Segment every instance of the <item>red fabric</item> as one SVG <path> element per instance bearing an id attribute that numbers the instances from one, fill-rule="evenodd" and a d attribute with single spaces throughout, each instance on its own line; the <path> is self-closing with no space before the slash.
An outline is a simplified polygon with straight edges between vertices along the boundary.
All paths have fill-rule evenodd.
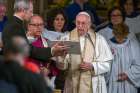
<path id="1" fill-rule="evenodd" d="M 35 73 L 39 73 L 40 71 L 39 67 L 34 63 L 33 62 L 28 60 L 27 58 L 25 61 L 24 67 L 29 70 Z"/>
<path id="2" fill-rule="evenodd" d="M 49 66 L 48 70 L 49 68 L 49 74 L 46 74 L 50 76 L 54 76 L 58 75 L 59 71 L 59 69 L 55 66 L 55 62 L 49 62 L 51 63 L 47 62 L 41 62 L 37 60 L 30 58 L 26 58 L 25 61 L 25 67 L 29 70 L 33 71 L 34 72 L 38 72 L 38 68 L 39 69 L 39 73 L 42 66 L 44 67 L 48 67 L 48 64 Z M 34 42 L 32 44 L 33 46 L 38 47 L 43 47 L 43 46 L 41 38 L 39 38 Z"/>

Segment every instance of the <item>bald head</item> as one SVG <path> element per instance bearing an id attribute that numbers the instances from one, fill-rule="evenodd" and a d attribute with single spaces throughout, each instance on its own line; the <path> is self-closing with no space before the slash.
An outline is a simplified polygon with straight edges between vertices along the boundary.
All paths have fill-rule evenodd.
<path id="1" fill-rule="evenodd" d="M 91 26 L 91 16 L 86 12 L 80 12 L 76 17 L 76 25 L 77 31 L 78 31 L 80 35 L 82 35 L 86 34 L 89 30 Z"/>

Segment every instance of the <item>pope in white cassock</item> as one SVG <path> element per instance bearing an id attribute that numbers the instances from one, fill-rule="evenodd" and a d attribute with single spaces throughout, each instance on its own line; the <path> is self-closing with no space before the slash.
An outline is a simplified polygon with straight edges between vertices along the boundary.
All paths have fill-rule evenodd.
<path id="1" fill-rule="evenodd" d="M 106 84 L 104 77 L 104 74 L 110 70 L 110 65 L 113 58 L 112 55 L 111 51 L 105 39 L 99 34 L 95 33 L 93 29 L 91 29 L 91 16 L 86 12 L 80 12 L 76 17 L 76 28 L 72 31 L 66 35 L 61 38 L 61 40 L 65 40 L 76 41 L 80 42 L 81 52 L 81 54 L 68 54 L 64 57 L 60 57 L 58 58 L 59 62 L 59 68 L 65 70 L 65 69 L 67 70 L 67 74 L 65 84 L 64 93 L 107 93 Z"/>

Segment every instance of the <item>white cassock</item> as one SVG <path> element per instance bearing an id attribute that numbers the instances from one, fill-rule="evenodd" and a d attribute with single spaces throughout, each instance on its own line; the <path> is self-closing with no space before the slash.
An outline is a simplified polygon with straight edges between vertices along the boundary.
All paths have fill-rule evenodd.
<path id="1" fill-rule="evenodd" d="M 73 54 L 68 54 L 65 58 L 61 57 L 59 57 L 59 60 L 61 64 L 64 64 L 63 68 L 61 65 L 60 69 L 67 69 L 68 73 L 67 74 L 64 91 L 64 93 L 107 93 L 106 84 L 104 77 L 104 74 L 110 70 L 110 64 L 113 57 L 109 47 L 105 39 L 100 35 L 96 33 L 95 34 L 93 30 L 90 30 L 88 33 L 91 38 L 89 41 L 89 38 L 83 36 L 77 37 L 79 35 L 75 35 L 77 34 L 77 30 L 75 29 L 70 33 L 61 38 L 61 40 L 70 40 L 72 41 L 79 40 L 81 46 L 81 50 L 82 54 L 81 55 Z M 81 62 L 80 56 L 82 56 L 82 57 L 85 62 L 89 62 L 92 63 L 94 70 L 92 71 L 81 72 L 79 69 L 79 64 L 80 66 Z M 92 41 L 94 43 L 94 47 L 92 43 Z M 59 68 L 59 64 L 58 62 L 58 66 Z M 81 76 L 81 78 L 78 77 Z M 83 56 L 84 55 L 86 56 Z"/>
<path id="2" fill-rule="evenodd" d="M 113 37 L 112 30 L 113 32 L 112 28 L 111 28 L 108 26 L 98 31 L 98 33 L 102 35 L 107 41 L 111 39 Z"/>
<path id="3" fill-rule="evenodd" d="M 112 63 L 111 70 L 110 72 L 108 85 L 109 85 L 108 89 L 108 93 L 137 93 L 137 87 L 139 87 L 140 85 L 140 48 L 138 42 L 135 38 L 131 37 L 133 36 L 129 34 L 129 37 L 128 35 L 127 39 L 124 43 L 120 44 L 115 43 L 111 41 L 109 41 L 109 44 L 111 49 L 114 56 L 113 62 Z M 121 82 L 116 81 L 118 80 L 118 74 L 123 73 L 123 72 L 126 73 L 129 79 Z"/>
<path id="4" fill-rule="evenodd" d="M 60 39 L 61 36 L 65 35 L 65 33 L 58 32 L 54 31 L 50 31 L 46 29 L 45 28 L 42 34 L 42 36 L 50 40 L 51 41 L 55 40 Z"/>
<path id="5" fill-rule="evenodd" d="M 137 16 L 132 18 L 130 18 L 126 17 L 125 22 L 128 26 L 131 32 L 132 31 L 134 33 L 140 33 L 140 15 Z"/>
<path id="6" fill-rule="evenodd" d="M 131 33 L 134 33 L 139 41 L 140 43 L 140 15 L 137 16 L 132 18 L 130 18 L 126 17 L 125 22 L 128 26 L 130 30 Z"/>
<path id="7" fill-rule="evenodd" d="M 113 29 L 108 26 L 98 31 L 99 34 L 103 36 L 106 40 L 107 42 L 112 38 L 114 37 L 113 32 L 112 34 L 113 30 Z M 130 34 L 129 37 L 134 38 L 137 40 L 138 38 L 135 37 L 137 36 L 133 33 L 132 29 L 129 29 Z M 140 38 L 140 37 L 139 36 L 139 38 Z"/>

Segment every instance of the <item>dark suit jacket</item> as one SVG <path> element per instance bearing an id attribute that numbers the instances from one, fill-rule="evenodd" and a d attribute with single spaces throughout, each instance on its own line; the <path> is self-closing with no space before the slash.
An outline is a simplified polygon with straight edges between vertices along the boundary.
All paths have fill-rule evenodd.
<path id="1" fill-rule="evenodd" d="M 16 86 L 13 84 L 9 83 L 4 80 L 0 80 L 0 93 L 19 93 Z"/>
<path id="2" fill-rule="evenodd" d="M 45 81 L 41 75 L 31 72 L 25 69 L 21 66 L 18 63 L 18 62 L 10 60 L 9 61 L 5 61 L 1 66 L 0 64 L 0 80 L 3 80 L 11 84 L 13 84 L 18 88 L 16 89 L 20 92 L 18 93 L 52 93 L 51 89 L 46 85 Z"/>
<path id="3" fill-rule="evenodd" d="M 5 27 L 2 35 L 3 44 L 5 45 L 9 39 L 10 39 L 15 36 L 20 36 L 24 37 L 28 42 L 26 35 L 26 34 L 24 26 L 23 21 L 18 18 L 14 16 L 13 16 L 12 20 L 9 20 L 9 21 Z M 49 58 L 52 57 L 51 52 L 51 48 L 47 47 L 49 48 L 38 48 L 31 45 L 30 46 L 30 56 L 33 58 L 40 60 L 44 62 L 48 61 Z"/>

